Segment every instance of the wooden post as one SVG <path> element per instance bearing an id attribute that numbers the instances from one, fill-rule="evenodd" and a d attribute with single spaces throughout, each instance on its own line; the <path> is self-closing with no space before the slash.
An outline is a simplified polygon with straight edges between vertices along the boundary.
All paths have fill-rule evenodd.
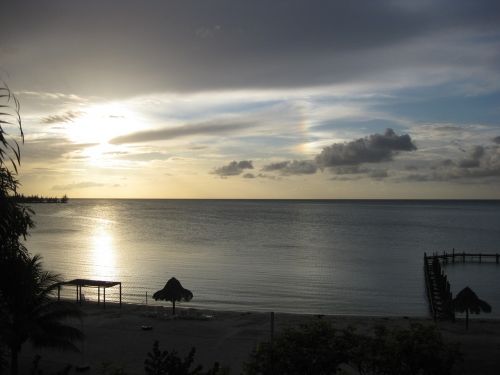
<path id="1" fill-rule="evenodd" d="M 60 288 L 61 288 L 59 283 L 58 288 L 58 301 L 60 301 Z"/>
<path id="2" fill-rule="evenodd" d="M 273 344 L 274 336 L 274 322 L 275 316 L 274 312 L 271 312 L 271 316 L 270 314 L 271 320 L 270 335 L 270 339 L 271 345 Z"/>
<path id="3" fill-rule="evenodd" d="M 453 247 L 452 252 L 452 263 L 456 262 L 455 261 L 455 250 Z"/>
<path id="4" fill-rule="evenodd" d="M 121 309 L 122 305 L 122 284 L 120 281 L 119 286 L 119 294 L 120 292 L 119 301 L 119 305 Z"/>
<path id="5" fill-rule="evenodd" d="M 148 293 L 147 290 L 145 295 L 146 297 L 146 305 L 148 305 Z"/>
<path id="6" fill-rule="evenodd" d="M 106 307 L 106 287 L 103 287 L 103 306 L 105 310 Z"/>
<path id="7" fill-rule="evenodd" d="M 76 302 L 80 301 L 79 300 L 78 289 L 78 285 L 76 285 Z"/>
<path id="8" fill-rule="evenodd" d="M 98 305 L 100 305 L 100 286 L 98 286 Z"/>
<path id="9" fill-rule="evenodd" d="M 496 264 L 499 264 L 499 255 L 497 252 L 496 257 Z"/>

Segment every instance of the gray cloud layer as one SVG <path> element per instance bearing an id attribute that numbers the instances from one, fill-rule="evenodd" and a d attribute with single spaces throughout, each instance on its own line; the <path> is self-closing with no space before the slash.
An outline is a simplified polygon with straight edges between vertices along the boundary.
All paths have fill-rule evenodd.
<path id="1" fill-rule="evenodd" d="M 155 130 L 150 130 L 142 131 L 117 137 L 110 140 L 109 143 L 114 144 L 136 143 L 143 142 L 167 140 L 194 135 L 210 135 L 227 134 L 253 126 L 253 124 L 248 122 L 242 122 L 234 121 L 230 122 L 226 121 L 212 121 L 210 122 L 198 123 L 166 128 Z"/>
<path id="2" fill-rule="evenodd" d="M 453 160 L 447 159 L 434 166 L 428 171 L 423 171 L 420 173 L 412 173 L 405 178 L 412 181 L 428 181 L 473 180 L 477 179 L 480 181 L 486 178 L 493 178 L 497 179 L 500 175 L 500 146 L 495 145 L 493 146 L 474 146 L 469 150 L 467 158 L 458 160 Z"/>
<path id="3" fill-rule="evenodd" d="M 52 190 L 66 190 L 81 189 L 86 188 L 101 187 L 105 186 L 105 184 L 88 181 L 89 182 L 71 183 L 73 184 L 61 185 L 56 185 L 52 187 Z"/>
<path id="4" fill-rule="evenodd" d="M 80 116 L 81 116 L 82 112 L 72 111 L 68 111 L 64 113 L 57 115 L 53 115 L 42 118 L 41 122 L 45 124 L 63 123 L 67 122 L 71 122 L 73 121 Z"/>
<path id="5" fill-rule="evenodd" d="M 302 160 L 293 160 L 291 161 L 286 161 L 275 163 L 270 164 L 263 167 L 262 170 L 266 172 L 272 172 L 277 171 L 284 175 L 291 175 L 312 174 L 316 173 L 318 167 L 317 166 L 314 161 Z"/>
<path id="6" fill-rule="evenodd" d="M 347 165 L 358 165 L 362 163 L 374 163 L 391 160 L 394 155 L 400 151 L 412 151 L 417 149 L 408 134 L 399 136 L 391 129 L 387 129 L 383 135 L 379 134 L 375 134 L 365 138 L 361 138 L 347 143 L 338 143 L 324 148 L 320 154 L 316 156 L 316 162 L 320 168 L 333 167 Z"/>
<path id="7" fill-rule="evenodd" d="M 282 175 L 308 175 L 315 174 L 318 169 L 329 168 L 334 174 L 341 175 L 368 174 L 370 178 L 379 179 L 388 177 L 387 170 L 361 168 L 360 165 L 366 163 L 376 163 L 390 161 L 398 152 L 416 150 L 416 147 L 408 134 L 398 135 L 391 129 L 387 129 L 384 134 L 373 134 L 367 137 L 344 143 L 336 143 L 324 148 L 313 160 L 289 160 L 268 164 L 262 167 L 262 172 L 276 172 Z M 240 175 L 244 168 L 253 168 L 251 162 L 244 161 L 240 162 L 232 161 L 231 163 L 212 172 L 221 176 L 229 176 Z M 269 175 L 261 174 L 245 174 L 244 178 L 269 177 Z M 475 157 L 480 152 L 476 150 L 471 155 Z"/>
<path id="8" fill-rule="evenodd" d="M 226 177 L 240 175 L 246 169 L 253 169 L 252 161 L 244 160 L 239 162 L 235 161 L 231 162 L 227 165 L 214 169 L 211 173 L 219 176 L 223 178 Z M 249 176 L 245 177 L 248 178 Z"/>
<path id="9" fill-rule="evenodd" d="M 44 87 L 46 91 L 119 96 L 162 90 L 179 91 L 193 91 L 224 88 L 298 87 L 352 81 L 373 77 L 377 73 L 392 73 L 395 68 L 408 67 L 477 66 L 497 71 L 496 61 L 477 56 L 444 54 L 441 38 L 454 34 L 456 43 L 468 43 L 466 47 L 474 47 L 478 40 L 471 37 L 500 31 L 500 2 L 493 0 L 478 1 L 454 0 L 416 2 L 401 0 L 362 1 L 302 0 L 286 2 L 258 0 L 215 0 L 210 2 L 191 0 L 174 0 L 143 3 L 131 0 L 69 2 L 60 0 L 12 2 L 2 4 L 2 35 L 0 39 L 0 64 L 20 88 Z"/>

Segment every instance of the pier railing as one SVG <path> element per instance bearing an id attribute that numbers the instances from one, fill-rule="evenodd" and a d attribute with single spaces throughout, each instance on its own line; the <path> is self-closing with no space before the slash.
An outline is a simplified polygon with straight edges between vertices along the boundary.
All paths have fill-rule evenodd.
<path id="1" fill-rule="evenodd" d="M 451 253 L 444 252 L 440 254 L 436 253 L 430 255 L 424 254 L 424 273 L 426 288 L 426 292 L 429 303 L 430 313 L 434 320 L 454 320 L 455 316 L 453 308 L 453 297 L 451 291 L 451 286 L 443 269 L 441 264 L 474 262 L 479 263 L 487 262 L 499 264 L 500 258 L 500 254 L 496 253 L 477 253 L 457 252 L 453 249 Z"/>

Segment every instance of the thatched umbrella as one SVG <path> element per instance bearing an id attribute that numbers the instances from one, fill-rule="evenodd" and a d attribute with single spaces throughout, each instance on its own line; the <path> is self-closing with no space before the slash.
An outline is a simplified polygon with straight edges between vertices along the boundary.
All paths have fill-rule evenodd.
<path id="1" fill-rule="evenodd" d="M 478 297 L 468 286 L 461 291 L 456 296 L 453 301 L 453 307 L 455 311 L 462 313 L 465 311 L 466 315 L 466 329 L 468 329 L 469 312 L 471 313 L 478 314 L 482 311 L 488 313 L 490 313 L 492 309 L 490 305 L 486 302 L 478 298 Z"/>
<path id="2" fill-rule="evenodd" d="M 191 291 L 182 287 L 181 283 L 173 276 L 166 284 L 164 288 L 154 293 L 153 298 L 156 300 L 160 300 L 171 301 L 173 305 L 172 313 L 175 315 L 175 301 L 189 301 L 194 297 Z"/>

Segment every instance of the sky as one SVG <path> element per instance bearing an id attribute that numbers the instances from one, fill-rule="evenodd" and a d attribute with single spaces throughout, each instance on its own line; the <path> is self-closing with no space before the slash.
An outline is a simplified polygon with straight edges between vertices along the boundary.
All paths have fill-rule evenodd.
<path id="1" fill-rule="evenodd" d="M 97 198 L 185 198 L 380 199 L 500 198 L 500 2 L 479 0 L 301 1 L 262 0 L 96 1 L 10 1 L 2 4 L 2 30 L 0 34 L 0 77 L 18 96 L 25 135 L 19 179 L 24 194 Z"/>

